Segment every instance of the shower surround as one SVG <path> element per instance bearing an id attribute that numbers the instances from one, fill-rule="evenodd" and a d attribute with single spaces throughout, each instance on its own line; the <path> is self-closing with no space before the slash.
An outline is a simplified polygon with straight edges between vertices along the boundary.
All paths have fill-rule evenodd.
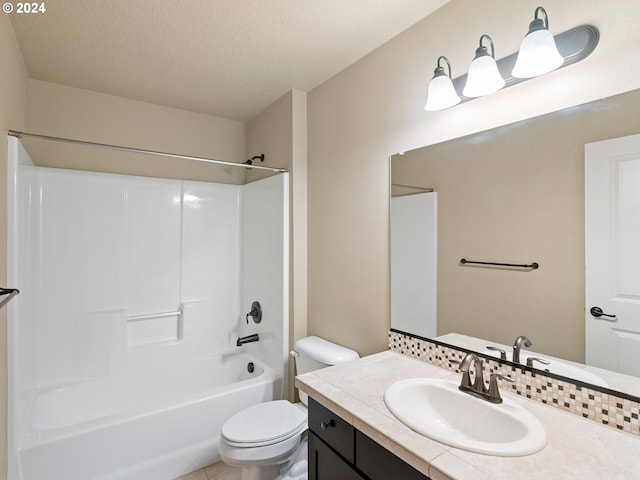
<path id="1" fill-rule="evenodd" d="M 254 403 L 282 397 L 285 391 L 288 338 L 288 179 L 286 173 L 241 186 L 53 169 L 34 166 L 16 138 L 9 138 L 9 281 L 22 291 L 9 308 L 9 435 L 10 480 L 163 479 L 174 478 L 218 459 L 217 443 L 222 423 L 233 413 Z M 263 317 L 259 325 L 245 319 L 255 299 L 262 305 Z M 261 341 L 236 347 L 236 338 L 258 332 Z"/>

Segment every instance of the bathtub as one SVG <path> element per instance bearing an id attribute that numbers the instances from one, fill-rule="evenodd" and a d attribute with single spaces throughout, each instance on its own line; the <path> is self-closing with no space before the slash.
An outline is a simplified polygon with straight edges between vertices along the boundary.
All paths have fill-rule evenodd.
<path id="1" fill-rule="evenodd" d="M 218 460 L 218 444 L 222 423 L 233 414 L 251 405 L 279 397 L 282 379 L 272 369 L 248 355 L 235 353 L 201 360 L 188 372 L 163 375 L 163 382 L 134 377 L 97 379 L 42 392 L 33 400 L 27 422 L 21 434 L 17 453 L 21 480 L 164 480 L 170 480 Z M 249 372 L 248 364 L 253 363 L 253 372 Z"/>

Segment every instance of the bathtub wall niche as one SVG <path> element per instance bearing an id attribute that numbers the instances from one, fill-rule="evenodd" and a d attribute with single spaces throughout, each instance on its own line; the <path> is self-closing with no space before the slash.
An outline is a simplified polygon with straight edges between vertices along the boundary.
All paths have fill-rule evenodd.
<path id="1" fill-rule="evenodd" d="M 10 138 L 22 161 L 10 168 L 10 221 L 15 226 L 10 237 L 10 283 L 21 290 L 9 310 L 10 406 L 13 469 L 19 468 L 17 449 L 34 444 L 33 432 L 76 425 L 121 412 L 111 411 L 121 398 L 133 397 L 139 384 L 142 396 L 160 385 L 168 386 L 169 403 L 197 397 L 193 386 L 201 364 L 242 350 L 274 370 L 279 378 L 269 395 L 282 399 L 286 377 L 288 342 L 288 181 L 286 173 L 241 186 L 35 167 L 17 141 Z M 34 406 L 44 394 L 88 382 L 100 383 L 129 386 L 128 391 L 105 391 L 105 409 L 90 411 L 95 405 L 86 404 L 87 411 L 50 412 L 52 416 L 33 418 Z M 263 305 L 263 320 L 259 325 L 246 323 L 245 316 L 255 299 Z M 259 333 L 261 342 L 236 347 L 237 336 Z M 16 470 L 13 478 L 24 478 Z"/>

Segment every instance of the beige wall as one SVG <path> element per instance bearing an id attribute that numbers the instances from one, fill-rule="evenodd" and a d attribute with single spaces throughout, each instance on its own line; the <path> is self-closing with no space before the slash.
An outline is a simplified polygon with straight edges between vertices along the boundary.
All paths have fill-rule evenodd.
<path id="1" fill-rule="evenodd" d="M 246 123 L 246 154 L 247 158 L 262 154 L 266 155 L 264 162 L 255 161 L 255 165 L 277 167 L 282 167 L 290 170 L 293 158 L 292 144 L 293 140 L 292 122 L 293 92 L 289 92 Z M 273 174 L 272 173 L 256 170 L 252 170 L 247 173 L 247 181 L 253 181 Z"/>
<path id="2" fill-rule="evenodd" d="M 585 286 L 584 144 L 640 133 L 640 89 L 583 106 L 549 114 L 490 131 L 415 150 L 392 158 L 392 179 L 394 183 L 428 186 L 438 191 L 438 334 L 461 333 L 510 345 L 518 335 L 525 334 L 533 341 L 537 352 L 585 363 Z M 539 270 L 483 268 L 458 265 L 461 258 L 473 260 L 518 263 L 539 262 Z"/>
<path id="3" fill-rule="evenodd" d="M 28 128 L 31 133 L 194 156 L 230 161 L 240 163 L 246 160 L 244 123 L 123 98 L 42 81 L 30 79 L 28 83 Z M 131 155 L 92 148 L 69 146 L 29 140 L 24 143 L 34 161 L 37 165 L 139 175 L 231 183 L 244 183 L 245 170 L 237 167 L 226 167 L 177 159 L 169 159 L 145 155 Z"/>
<path id="4" fill-rule="evenodd" d="M 12 129 L 17 130 L 26 128 L 27 88 L 27 74 L 21 54 L 16 42 L 14 32 L 7 15 L 0 15 L 0 183 L 1 187 L 0 204 L 0 252 L 6 252 L 7 244 L 7 200 L 6 196 L 7 174 L 7 130 Z M 7 479 L 7 440 L 6 436 L 7 426 L 7 358 L 6 339 L 7 335 L 6 308 L 0 310 L 0 343 L 2 347 L 0 355 L 0 480 Z M 7 271 L 6 254 L 1 254 L 0 259 L 0 286 L 6 286 L 6 275 Z"/>
<path id="5" fill-rule="evenodd" d="M 260 165 L 286 168 L 291 174 L 289 178 L 290 196 L 290 300 L 289 304 L 290 314 L 289 330 L 290 348 L 297 339 L 306 336 L 307 318 L 307 278 L 306 255 L 307 250 L 306 229 L 306 148 L 306 93 L 294 90 L 281 98 L 251 120 L 246 125 L 246 135 L 247 157 L 265 153 L 265 162 Z M 290 366 L 288 384 L 289 398 L 294 398 L 293 378 L 294 374 L 293 362 L 289 362 Z M 266 176 L 263 172 L 252 170 L 247 174 L 247 180 L 251 181 Z"/>
<path id="6" fill-rule="evenodd" d="M 481 34 L 492 35 L 498 58 L 515 53 L 539 2 L 529 0 L 495 0 L 479 2 L 472 0 L 453 0 L 436 12 L 311 92 L 308 97 L 309 148 L 308 153 L 309 189 L 308 227 L 309 267 L 308 332 L 347 345 L 365 355 L 386 348 L 389 324 L 388 187 L 389 180 L 388 155 L 435 143 L 640 87 L 640 31 L 637 27 L 638 0 L 618 0 L 605 10 L 598 0 L 569 0 L 546 5 L 552 31 L 558 33 L 581 24 L 592 24 L 600 30 L 600 44 L 589 58 L 580 63 L 443 112 L 425 112 L 426 89 L 439 55 L 447 55 L 452 64 L 454 77 L 465 74 Z"/>

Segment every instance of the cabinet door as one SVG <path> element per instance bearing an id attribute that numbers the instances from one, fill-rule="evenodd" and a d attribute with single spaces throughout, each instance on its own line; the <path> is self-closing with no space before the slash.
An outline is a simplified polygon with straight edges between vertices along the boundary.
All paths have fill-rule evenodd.
<path id="1" fill-rule="evenodd" d="M 356 467 L 372 480 L 388 480 L 392 479 L 413 480 L 430 480 L 427 476 L 420 472 L 361 432 L 356 430 Z"/>
<path id="2" fill-rule="evenodd" d="M 308 460 L 308 480 L 362 480 L 363 478 L 345 461 L 330 448 L 312 432 L 308 432 L 309 451 Z"/>
<path id="3" fill-rule="evenodd" d="M 310 398 L 309 400 L 308 419 L 309 428 L 313 433 L 352 465 L 354 462 L 355 431 L 354 427 L 327 408 Z"/>

